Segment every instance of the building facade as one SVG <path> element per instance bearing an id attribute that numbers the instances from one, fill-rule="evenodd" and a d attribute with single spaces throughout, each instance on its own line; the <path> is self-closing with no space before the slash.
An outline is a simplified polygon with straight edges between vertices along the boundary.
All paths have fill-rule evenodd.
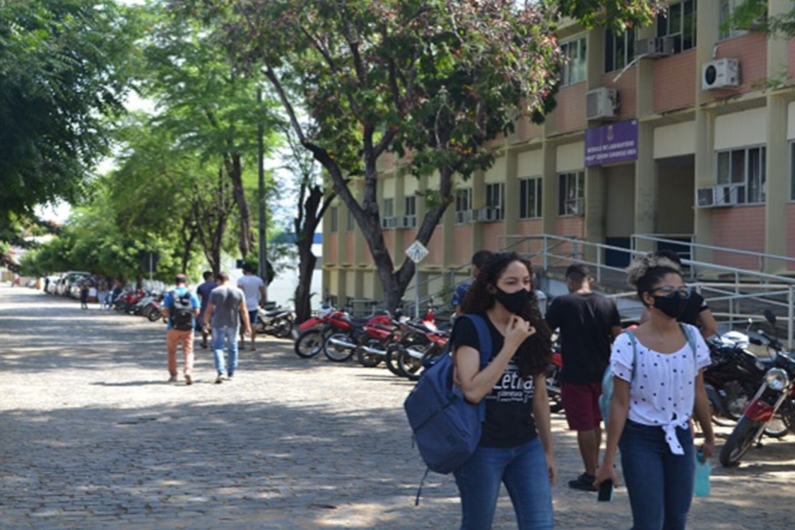
<path id="1" fill-rule="evenodd" d="M 456 197 L 429 244 L 430 255 L 421 263 L 420 295 L 438 292 L 450 280 L 442 273 L 466 265 L 475 249 L 501 250 L 518 237 L 536 234 L 554 234 L 627 247 L 633 234 L 657 234 L 713 246 L 795 257 L 795 41 L 742 29 L 727 29 L 723 21 L 738 0 L 672 0 L 669 15 L 658 17 L 657 24 L 615 36 L 600 28 L 586 30 L 575 24 L 562 25 L 558 35 L 567 60 L 555 109 L 541 126 L 519 119 L 513 133 L 495 142 L 499 154 L 493 167 L 457 184 Z M 331 295 L 380 300 L 380 286 L 367 246 L 341 201 L 324 218 L 324 284 Z M 438 176 L 420 180 L 398 172 L 400 162 L 387 153 L 380 161 L 379 197 L 384 237 L 398 265 L 416 234 L 415 228 L 424 215 L 423 190 L 438 187 Z M 758 268 L 758 258 L 700 248 L 696 259 L 733 267 Z M 789 0 L 768 0 L 769 16 L 792 10 Z M 765 272 L 783 273 L 787 264 L 766 259 Z M 620 256 L 602 256 L 620 266 Z"/>

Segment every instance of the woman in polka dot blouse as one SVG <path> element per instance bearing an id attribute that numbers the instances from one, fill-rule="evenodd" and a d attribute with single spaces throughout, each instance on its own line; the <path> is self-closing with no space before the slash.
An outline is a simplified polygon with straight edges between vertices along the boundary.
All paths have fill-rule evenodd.
<path id="1" fill-rule="evenodd" d="M 690 295 L 677 266 L 668 259 L 650 255 L 635 261 L 628 270 L 629 281 L 648 310 L 650 319 L 634 331 L 635 344 L 628 333 L 621 334 L 614 342 L 611 355 L 611 365 L 614 376 L 614 388 L 607 429 L 607 447 L 603 463 L 597 472 L 595 485 L 607 480 L 620 484 L 613 464 L 617 447 L 621 448 L 621 464 L 628 491 L 633 517 L 633 530 L 684 530 L 693 494 L 695 466 L 695 445 L 688 421 L 693 415 L 701 426 L 704 437 L 701 447 L 707 459 L 714 451 L 715 445 L 708 402 L 704 387 L 702 370 L 710 364 L 709 351 L 697 328 L 686 324 L 688 333 L 684 333 L 677 320 Z"/>

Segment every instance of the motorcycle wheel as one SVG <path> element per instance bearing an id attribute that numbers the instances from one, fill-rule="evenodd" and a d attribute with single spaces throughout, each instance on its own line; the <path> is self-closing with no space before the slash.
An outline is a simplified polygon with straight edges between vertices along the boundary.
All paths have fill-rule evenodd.
<path id="1" fill-rule="evenodd" d="M 740 419 L 721 450 L 719 459 L 721 464 L 725 467 L 730 467 L 737 466 L 744 455 L 751 447 L 754 443 L 762 422 L 751 420 L 745 416 Z"/>
<path id="2" fill-rule="evenodd" d="M 398 356 L 397 362 L 400 375 L 407 378 L 412 381 L 415 381 L 419 379 L 423 366 L 422 359 L 419 359 L 410 355 L 406 349 L 402 349 Z M 414 349 L 420 350 L 419 346 Z"/>
<path id="3" fill-rule="evenodd" d="M 357 361 L 363 366 L 370 368 L 378 366 L 385 356 L 365 352 L 361 347 L 356 350 Z M 365 342 L 364 346 L 374 349 L 381 349 L 383 345 L 377 340 L 371 339 Z"/>
<path id="4" fill-rule="evenodd" d="M 285 318 L 279 320 L 273 324 L 273 335 L 278 338 L 287 338 L 291 335 L 293 327 L 293 320 L 290 318 Z"/>
<path id="5" fill-rule="evenodd" d="M 766 436 L 778 439 L 785 437 L 789 433 L 789 429 L 786 424 L 783 418 L 780 414 L 775 414 L 765 427 L 764 434 Z"/>
<path id="6" fill-rule="evenodd" d="M 147 317 L 149 321 L 154 322 L 161 319 L 163 316 L 159 310 L 153 307 L 150 310 Z"/>
<path id="7" fill-rule="evenodd" d="M 323 343 L 323 338 L 320 329 L 309 329 L 300 333 L 296 339 L 294 348 L 295 352 L 299 357 L 306 358 L 311 358 L 318 354 L 321 350 Z"/>
<path id="8" fill-rule="evenodd" d="M 404 347 L 399 344 L 391 344 L 387 349 L 385 359 L 385 363 L 388 370 L 395 375 L 402 377 L 402 375 L 399 370 L 397 362 L 399 356 L 400 350 Z"/>
<path id="9" fill-rule="evenodd" d="M 331 344 L 331 340 L 335 339 L 348 342 L 352 341 L 351 337 L 346 333 L 332 333 L 323 343 L 323 349 L 324 353 L 328 359 L 334 362 L 344 362 L 350 359 L 355 352 L 354 349 L 342 346 L 338 346 Z"/>

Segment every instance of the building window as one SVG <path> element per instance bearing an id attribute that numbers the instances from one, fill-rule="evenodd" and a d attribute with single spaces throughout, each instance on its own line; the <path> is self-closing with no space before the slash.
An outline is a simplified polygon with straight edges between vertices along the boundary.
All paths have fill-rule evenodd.
<path id="1" fill-rule="evenodd" d="M 330 218 L 331 232 L 338 232 L 338 207 L 331 207 L 329 212 Z"/>
<path id="2" fill-rule="evenodd" d="M 456 189 L 455 200 L 455 222 L 458 224 L 472 221 L 471 220 L 472 198 L 472 188 Z"/>
<path id="3" fill-rule="evenodd" d="M 383 209 L 381 217 L 384 218 L 390 218 L 394 217 L 394 198 L 388 198 L 383 200 Z"/>
<path id="4" fill-rule="evenodd" d="M 633 61 L 635 57 L 634 47 L 635 37 L 635 28 L 626 30 L 622 35 L 615 35 L 607 28 L 605 34 L 605 72 L 609 72 L 622 69 Z"/>
<path id="5" fill-rule="evenodd" d="M 347 208 L 346 225 L 346 231 L 350 232 L 354 230 L 355 222 L 353 214 L 351 210 Z"/>
<path id="6" fill-rule="evenodd" d="M 405 209 L 404 216 L 416 216 L 416 197 L 412 195 L 409 197 L 405 197 Z"/>
<path id="7" fill-rule="evenodd" d="M 744 35 L 748 33 L 749 29 L 752 29 L 756 22 L 764 21 L 767 17 L 767 2 L 763 5 L 759 3 L 755 5 L 750 3 L 751 9 L 746 9 L 747 13 L 743 13 L 742 18 L 749 20 L 741 25 L 745 27 L 739 27 L 731 22 L 732 14 L 747 0 L 719 0 L 719 40 L 727 39 Z"/>
<path id="8" fill-rule="evenodd" d="M 539 176 L 538 178 L 520 179 L 519 215 L 520 219 L 529 219 L 541 217 L 542 213 L 541 206 L 542 202 L 542 180 Z"/>
<path id="9" fill-rule="evenodd" d="M 719 186 L 726 186 L 724 193 L 724 204 L 756 204 L 765 202 L 766 162 L 766 147 L 756 147 L 722 151 L 717 153 L 717 181 Z"/>
<path id="10" fill-rule="evenodd" d="M 493 184 L 486 184 L 486 207 L 487 211 L 486 216 L 486 220 L 493 221 L 504 220 L 504 183 L 495 183 Z"/>
<path id="11" fill-rule="evenodd" d="M 566 86 L 584 81 L 586 77 L 586 39 L 584 36 L 561 44 L 561 50 L 565 60 L 561 73 L 561 85 Z"/>
<path id="12" fill-rule="evenodd" d="M 584 214 L 584 171 L 577 172 L 558 174 L 559 186 L 559 194 L 558 198 L 559 204 L 558 211 L 558 215 L 563 216 L 576 216 Z"/>
<path id="13" fill-rule="evenodd" d="M 696 0 L 685 0 L 680 3 L 671 5 L 666 13 L 661 13 L 657 15 L 657 37 L 669 37 L 673 38 L 674 53 L 678 53 L 696 47 Z"/>

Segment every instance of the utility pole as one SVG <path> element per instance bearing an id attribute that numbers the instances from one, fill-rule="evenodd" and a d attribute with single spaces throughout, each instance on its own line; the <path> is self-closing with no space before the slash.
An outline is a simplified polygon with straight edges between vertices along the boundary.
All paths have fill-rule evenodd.
<path id="1" fill-rule="evenodd" d="M 265 284 L 265 302 L 267 302 L 267 240 L 266 225 L 267 219 L 266 212 L 265 189 L 264 166 L 264 128 L 260 118 L 258 125 L 258 176 L 259 232 L 258 247 L 259 275 Z M 262 103 L 262 88 L 260 87 L 257 92 L 258 111 L 261 111 Z"/>

